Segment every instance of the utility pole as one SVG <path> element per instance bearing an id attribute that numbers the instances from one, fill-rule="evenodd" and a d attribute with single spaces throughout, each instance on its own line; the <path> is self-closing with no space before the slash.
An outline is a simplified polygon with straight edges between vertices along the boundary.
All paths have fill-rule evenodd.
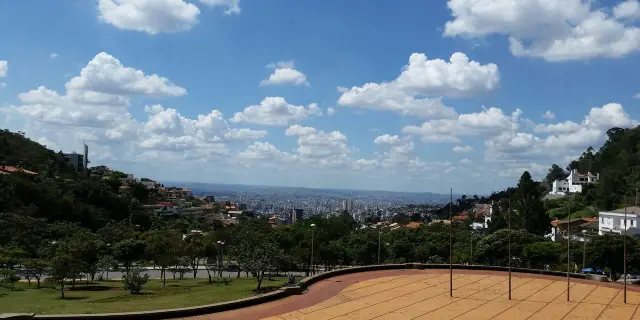
<path id="1" fill-rule="evenodd" d="M 627 277 L 628 279 L 627 272 L 627 238 L 627 211 L 626 198 L 626 194 L 625 192 L 624 209 L 624 234 L 623 238 L 624 256 L 623 272 L 624 276 L 624 295 L 623 299 L 625 305 L 627 302 Z"/>
<path id="2" fill-rule="evenodd" d="M 380 261 L 381 245 L 381 231 L 383 230 L 379 230 L 378 245 L 377 259 L 378 258 L 377 264 L 380 265 Z"/>
<path id="3" fill-rule="evenodd" d="M 452 208 L 453 204 L 452 193 L 452 187 L 450 190 L 450 200 L 449 221 L 450 228 L 449 233 L 450 251 L 449 263 L 450 269 L 450 297 L 453 297 L 453 290 L 452 286 L 453 284 L 453 280 L 452 273 L 453 275 L 452 268 L 452 227 L 453 223 L 452 218 Z"/>
<path id="4" fill-rule="evenodd" d="M 314 231 L 316 226 L 315 224 L 311 224 L 312 236 L 311 252 L 310 263 L 310 274 L 313 275 L 313 271 L 314 271 L 313 267 L 314 249 Z"/>
<path id="5" fill-rule="evenodd" d="M 567 284 L 567 301 L 570 301 L 570 277 L 569 273 L 570 267 L 570 239 L 571 233 L 570 235 L 571 221 L 571 198 L 568 198 L 568 218 L 569 216 L 567 231 Z"/>
<path id="6" fill-rule="evenodd" d="M 511 196 L 509 196 L 508 211 L 508 297 L 510 301 L 511 299 L 511 290 L 512 286 L 511 279 L 511 259 L 512 261 L 511 252 Z"/>

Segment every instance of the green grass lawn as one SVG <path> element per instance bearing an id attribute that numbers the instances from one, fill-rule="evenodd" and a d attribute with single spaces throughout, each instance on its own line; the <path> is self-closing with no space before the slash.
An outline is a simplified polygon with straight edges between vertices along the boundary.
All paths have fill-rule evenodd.
<path id="1" fill-rule="evenodd" d="M 75 289 L 65 290 L 65 299 L 60 299 L 60 291 L 49 284 L 37 290 L 34 281 L 29 287 L 27 283 L 18 283 L 14 291 L 4 288 L 0 288 L 0 311 L 5 312 L 25 312 L 41 314 L 59 314 L 102 313 L 141 311 L 176 308 L 202 305 L 244 298 L 255 294 L 254 290 L 257 286 L 257 282 L 253 279 L 243 278 L 238 279 L 232 278 L 232 282 L 227 285 L 208 284 L 207 279 L 167 280 L 166 288 L 162 288 L 162 281 L 153 279 L 144 286 L 143 292 L 139 295 L 133 295 L 122 289 L 122 285 L 119 281 L 93 282 L 89 286 L 103 286 L 102 291 L 95 291 L 81 290 L 86 284 L 76 284 Z M 288 280 L 284 277 L 276 278 L 272 281 L 265 277 L 261 287 L 280 287 Z"/>

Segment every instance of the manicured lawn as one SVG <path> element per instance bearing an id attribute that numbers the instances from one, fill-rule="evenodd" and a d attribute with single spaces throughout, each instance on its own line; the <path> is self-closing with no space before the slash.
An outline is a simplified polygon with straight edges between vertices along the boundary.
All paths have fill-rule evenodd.
<path id="1" fill-rule="evenodd" d="M 122 289 L 121 283 L 117 281 L 99 282 L 90 283 L 90 287 L 98 287 L 99 291 L 82 290 L 85 284 L 76 284 L 75 289 L 71 289 L 65 292 L 65 299 L 60 299 L 60 291 L 49 285 L 37 290 L 33 281 L 30 288 L 26 283 L 18 283 L 14 292 L 0 287 L 0 311 L 5 312 L 30 312 L 40 314 L 102 313 L 140 311 L 164 309 L 202 305 L 238 299 L 254 295 L 257 284 L 256 280 L 243 278 L 237 279 L 233 278 L 231 283 L 227 285 L 208 284 L 207 279 L 167 280 L 166 288 L 162 288 L 161 280 L 150 280 L 145 286 L 141 295 L 133 295 Z M 284 277 L 270 281 L 266 277 L 262 284 L 263 287 L 280 287 L 288 280 Z"/>

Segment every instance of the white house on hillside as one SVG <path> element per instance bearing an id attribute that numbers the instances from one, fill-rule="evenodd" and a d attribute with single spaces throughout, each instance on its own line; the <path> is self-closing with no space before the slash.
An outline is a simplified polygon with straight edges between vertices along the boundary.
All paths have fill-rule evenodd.
<path id="1" fill-rule="evenodd" d="M 474 218 L 471 227 L 475 230 L 481 230 L 488 229 L 488 224 L 491 220 L 493 206 L 493 202 L 490 204 L 476 204 L 473 210 Z"/>
<path id="2" fill-rule="evenodd" d="M 599 174 L 594 175 L 590 171 L 585 174 L 578 173 L 576 169 L 573 169 L 567 178 L 563 180 L 558 180 L 554 181 L 552 185 L 552 189 L 550 193 L 554 194 L 577 193 L 582 192 L 582 186 L 588 184 L 600 181 L 599 180 Z"/>
<path id="3" fill-rule="evenodd" d="M 599 236 L 608 233 L 623 234 L 625 227 L 628 236 L 640 236 L 640 207 L 627 207 L 626 210 L 627 214 L 626 223 L 624 217 L 625 208 L 615 210 L 608 212 L 599 212 Z"/>

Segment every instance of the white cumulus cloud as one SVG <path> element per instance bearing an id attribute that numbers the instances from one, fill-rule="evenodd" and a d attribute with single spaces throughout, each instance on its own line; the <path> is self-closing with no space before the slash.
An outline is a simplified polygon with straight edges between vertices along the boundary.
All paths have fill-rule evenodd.
<path id="1" fill-rule="evenodd" d="M 281 62 L 269 64 L 267 67 L 274 70 L 267 79 L 261 81 L 260 86 L 277 85 L 295 85 L 297 86 L 301 85 L 305 86 L 309 86 L 309 83 L 305 74 L 296 69 L 293 61 L 281 61 Z"/>
<path id="2" fill-rule="evenodd" d="M 484 37 L 492 34 L 509 36 L 510 52 L 516 56 L 525 56 L 542 58 L 549 61 L 560 61 L 599 58 L 620 58 L 636 52 L 640 49 L 640 28 L 620 18 L 635 14 L 634 1 L 630 1 L 615 8 L 613 15 L 609 14 L 612 8 L 597 8 L 594 1 L 580 0 L 449 0 L 447 4 L 453 18 L 445 24 L 444 36 Z"/>
<path id="3" fill-rule="evenodd" d="M 458 145 L 453 147 L 452 151 L 456 153 L 468 153 L 473 151 L 473 147 L 466 145 Z"/>
<path id="4" fill-rule="evenodd" d="M 230 121 L 236 123 L 244 122 L 263 125 L 278 126 L 285 126 L 293 123 L 302 121 L 314 116 L 322 116 L 322 111 L 314 102 L 307 107 L 289 104 L 283 97 L 266 97 L 257 105 L 248 106 L 241 112 L 236 112 Z"/>
<path id="5" fill-rule="evenodd" d="M 355 86 L 349 89 L 340 87 L 338 89 L 342 94 L 338 101 L 340 105 L 350 107 L 357 107 L 396 112 L 405 115 L 413 115 L 431 118 L 451 118 L 456 116 L 455 110 L 443 104 L 441 96 L 456 97 L 467 97 L 486 93 L 494 90 L 499 86 L 500 75 L 497 65 L 491 63 L 483 65 L 476 61 L 472 61 L 463 53 L 455 52 L 448 61 L 440 59 L 428 59 L 424 53 L 414 53 L 409 57 L 409 62 L 398 77 L 390 82 L 376 83 L 368 83 L 359 87 Z"/>
<path id="6" fill-rule="evenodd" d="M 188 30 L 198 23 L 198 18 L 200 11 L 194 4 L 181 0 L 98 0 L 99 19 L 120 29 L 144 32 L 153 35 L 160 33 L 174 33 Z"/>
<path id="7" fill-rule="evenodd" d="M 212 7 L 218 7 L 216 6 L 226 7 L 225 14 L 229 15 L 234 14 L 239 14 L 241 11 L 240 4 L 240 0 L 199 0 L 199 2 Z"/>

